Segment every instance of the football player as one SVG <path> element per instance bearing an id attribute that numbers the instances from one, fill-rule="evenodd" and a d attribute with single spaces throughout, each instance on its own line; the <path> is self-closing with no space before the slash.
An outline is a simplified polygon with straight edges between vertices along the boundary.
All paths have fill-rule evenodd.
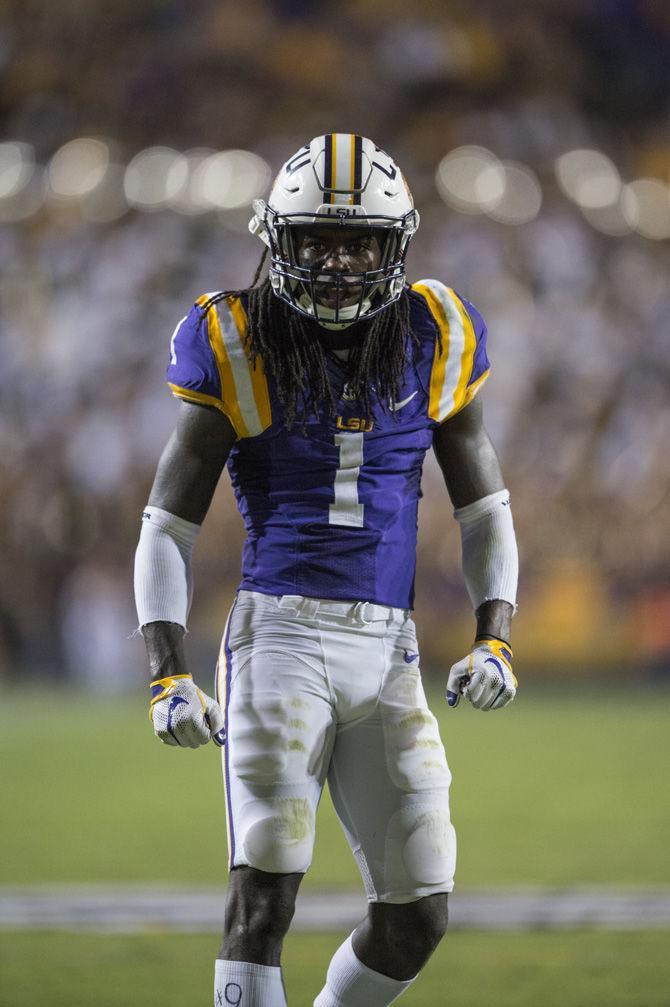
<path id="1" fill-rule="evenodd" d="M 279 959 L 301 879 L 311 863 L 316 810 L 325 780 L 360 871 L 369 903 L 368 915 L 335 953 L 314 1007 L 373 1007 L 391 1004 L 409 987 L 445 932 L 457 848 L 449 811 L 450 774 L 437 726 L 423 692 L 412 612 L 418 506 L 423 459 L 433 446 L 462 532 L 464 578 L 476 615 L 472 651 L 448 673 L 447 701 L 455 707 L 463 694 L 477 710 L 501 709 L 515 697 L 509 630 L 516 596 L 517 554 L 509 498 L 476 395 L 489 374 L 484 320 L 470 302 L 437 279 L 408 284 L 404 261 L 420 220 L 404 177 L 392 159 L 366 137 L 330 133 L 305 144 L 281 169 L 267 202 L 256 201 L 250 227 L 270 251 L 269 278 L 245 290 L 204 294 L 172 335 L 168 382 L 181 402 L 177 428 L 163 452 L 142 524 L 135 574 L 137 608 L 151 668 L 151 715 L 157 736 L 166 744 L 196 747 L 211 739 L 222 746 L 230 869 L 223 941 L 215 968 L 215 1005 L 286 1005 Z M 226 463 L 246 530 L 241 583 L 225 626 L 213 700 L 194 684 L 182 650 L 191 596 L 191 551 Z"/>

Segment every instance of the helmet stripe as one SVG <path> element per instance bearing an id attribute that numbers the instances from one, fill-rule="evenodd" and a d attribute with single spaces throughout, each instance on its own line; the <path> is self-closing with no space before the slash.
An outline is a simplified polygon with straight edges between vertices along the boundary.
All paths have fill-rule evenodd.
<path id="1" fill-rule="evenodd" d="M 325 137 L 325 152 L 324 175 L 324 190 L 332 189 L 333 185 L 333 164 L 334 160 L 333 156 L 334 138 L 333 134 L 327 134 Z M 332 192 L 328 200 L 332 204 Z"/>
<path id="2" fill-rule="evenodd" d="M 360 190 L 362 183 L 362 160 L 363 138 L 355 134 L 325 134 L 324 139 L 324 199 L 326 203 L 333 204 L 347 202 L 352 205 L 361 203 Z"/>
<path id="3" fill-rule="evenodd" d="M 352 187 L 355 191 L 353 201 L 355 204 L 360 205 L 361 201 L 361 195 L 360 191 L 362 184 L 362 137 L 359 135 L 354 135 L 354 174 Z"/>
<path id="4" fill-rule="evenodd" d="M 337 134 L 331 134 L 332 147 L 331 168 L 331 189 L 335 189 L 337 182 Z M 332 204 L 336 202 L 334 192 L 330 192 L 330 203 Z"/>

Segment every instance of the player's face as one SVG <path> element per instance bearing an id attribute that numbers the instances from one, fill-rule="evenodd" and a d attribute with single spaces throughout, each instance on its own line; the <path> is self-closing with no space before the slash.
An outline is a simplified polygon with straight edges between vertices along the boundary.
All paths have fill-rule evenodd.
<path id="1" fill-rule="evenodd" d="M 382 257 L 382 234 L 355 228 L 338 227 L 306 228 L 297 234 L 296 249 L 299 265 L 311 269 L 322 270 L 326 273 L 359 273 L 379 269 Z M 318 301 L 328 308 L 335 308 L 338 303 L 338 290 L 336 284 L 320 283 L 317 288 Z M 347 281 L 347 294 L 339 296 L 339 307 L 349 306 L 357 302 L 361 295 L 361 285 L 354 280 Z"/>

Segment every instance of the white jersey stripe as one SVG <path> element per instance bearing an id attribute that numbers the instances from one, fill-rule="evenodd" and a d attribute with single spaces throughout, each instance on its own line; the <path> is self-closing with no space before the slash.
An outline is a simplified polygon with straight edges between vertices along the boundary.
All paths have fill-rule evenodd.
<path id="1" fill-rule="evenodd" d="M 233 377 L 237 399 L 241 415 L 250 436 L 255 436 L 263 432 L 264 428 L 256 405 L 248 362 L 233 315 L 224 299 L 215 304 L 219 322 L 220 330 Z"/>

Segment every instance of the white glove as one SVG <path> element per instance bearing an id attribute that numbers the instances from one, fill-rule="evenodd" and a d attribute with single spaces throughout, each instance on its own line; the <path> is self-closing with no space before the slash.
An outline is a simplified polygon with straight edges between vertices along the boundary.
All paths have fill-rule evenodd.
<path id="1" fill-rule="evenodd" d="M 196 748 L 207 743 L 212 738 L 219 747 L 225 744 L 224 718 L 219 704 L 196 686 L 190 674 L 166 677 L 151 683 L 151 698 L 149 713 L 157 737 L 168 745 Z"/>
<path id="2" fill-rule="evenodd" d="M 472 652 L 466 657 L 451 667 L 447 684 L 446 695 L 449 706 L 456 707 L 461 695 L 466 695 L 473 707 L 483 710 L 502 708 L 514 699 L 518 683 L 512 669 L 513 654 L 510 647 L 502 641 L 492 638 L 486 638 L 475 642 Z"/>

